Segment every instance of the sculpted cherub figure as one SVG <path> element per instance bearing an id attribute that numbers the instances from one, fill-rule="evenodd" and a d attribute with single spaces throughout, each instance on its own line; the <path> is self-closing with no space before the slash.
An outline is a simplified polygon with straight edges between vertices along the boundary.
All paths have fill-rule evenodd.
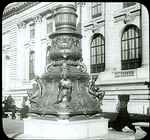
<path id="1" fill-rule="evenodd" d="M 90 94 L 94 96 L 94 98 L 97 98 L 101 103 L 102 105 L 102 100 L 105 94 L 105 92 L 100 90 L 100 87 L 95 85 L 95 83 L 98 77 L 98 75 L 94 76 L 92 76 L 92 80 L 89 85 L 88 90 Z"/>

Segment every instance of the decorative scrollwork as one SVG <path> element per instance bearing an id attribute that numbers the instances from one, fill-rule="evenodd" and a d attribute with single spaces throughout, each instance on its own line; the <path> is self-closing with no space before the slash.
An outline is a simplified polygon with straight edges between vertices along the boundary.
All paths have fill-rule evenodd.
<path id="1" fill-rule="evenodd" d="M 51 72 L 52 69 L 55 68 L 54 65 L 54 61 L 52 61 L 47 65 L 46 65 L 45 69 L 45 73 L 47 73 Z"/>
<path id="2" fill-rule="evenodd" d="M 79 70 L 82 72 L 86 72 L 87 70 L 87 68 L 85 64 L 83 62 L 82 64 L 83 58 L 81 58 L 81 59 L 76 61 L 76 64 L 79 66 Z"/>
<path id="3" fill-rule="evenodd" d="M 68 49 L 72 48 L 73 49 L 80 49 L 80 39 L 72 36 L 66 35 L 60 35 L 58 36 L 53 39 L 52 40 L 52 44 L 53 48 L 62 49 Z"/>
<path id="4" fill-rule="evenodd" d="M 25 22 L 21 22 L 17 24 L 18 28 L 21 29 L 21 28 L 25 29 L 26 27 L 26 23 Z"/>
<path id="5" fill-rule="evenodd" d="M 105 94 L 105 92 L 100 90 L 100 87 L 95 85 L 95 84 L 96 79 L 97 81 L 98 75 L 94 76 L 96 75 L 92 76 L 92 80 L 89 84 L 88 90 L 90 94 L 94 96 L 94 98 L 97 98 L 100 102 L 102 105 L 102 100 Z"/>
<path id="6" fill-rule="evenodd" d="M 99 27 L 96 21 L 94 19 L 93 23 L 92 32 L 95 33 L 99 28 Z"/>
<path id="7" fill-rule="evenodd" d="M 42 16 L 38 14 L 33 17 L 33 18 L 36 23 L 38 23 L 42 22 Z"/>
<path id="8" fill-rule="evenodd" d="M 125 16 L 124 23 L 127 24 L 132 21 L 134 20 L 134 16 L 131 14 L 129 10 L 127 12 L 126 10 Z"/>
<path id="9" fill-rule="evenodd" d="M 39 76 L 36 75 L 34 79 L 37 84 L 34 86 L 36 86 L 35 89 L 36 87 L 35 92 L 33 91 L 32 93 L 28 92 L 27 93 L 29 97 L 29 101 L 32 103 L 36 103 L 39 98 L 41 98 L 42 94 L 43 86 L 42 87 L 42 82 Z"/>

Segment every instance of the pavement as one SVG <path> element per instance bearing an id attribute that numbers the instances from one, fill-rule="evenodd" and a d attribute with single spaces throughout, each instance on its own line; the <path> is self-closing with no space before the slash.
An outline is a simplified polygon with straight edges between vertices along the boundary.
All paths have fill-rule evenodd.
<path id="1" fill-rule="evenodd" d="M 13 120 L 9 118 L 2 118 L 2 125 L 4 133 L 5 136 L 6 134 L 6 137 L 13 139 L 41 139 L 43 138 L 28 136 L 30 135 L 25 135 L 24 132 L 24 121 L 19 119 L 17 119 Z M 114 138 L 114 140 L 121 139 L 135 139 L 139 140 L 137 139 L 142 139 L 146 137 L 147 133 L 136 133 L 134 134 L 130 132 L 120 132 L 113 130 L 109 130 L 107 135 L 106 135 L 99 137 L 89 138 L 92 139 L 102 139 L 104 140 L 109 139 L 113 140 Z"/>

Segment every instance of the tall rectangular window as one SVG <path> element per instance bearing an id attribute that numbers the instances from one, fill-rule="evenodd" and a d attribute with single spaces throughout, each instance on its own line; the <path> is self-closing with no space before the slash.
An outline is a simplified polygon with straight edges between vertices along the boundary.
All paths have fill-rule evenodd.
<path id="1" fill-rule="evenodd" d="M 35 52 L 33 50 L 30 54 L 29 59 L 29 80 L 32 80 L 34 78 L 35 74 Z"/>
<path id="2" fill-rule="evenodd" d="M 30 39 L 36 38 L 35 37 L 35 24 L 31 24 L 33 25 L 30 25 Z"/>
<path id="3" fill-rule="evenodd" d="M 2 44 L 3 46 L 11 44 L 10 43 L 10 32 L 6 32 L 8 33 L 2 34 Z"/>
<path id="4" fill-rule="evenodd" d="M 98 17 L 102 15 L 102 6 L 101 2 L 92 2 L 92 18 L 94 18 Z"/>
<path id="5" fill-rule="evenodd" d="M 47 19 L 47 34 L 53 32 L 53 23 L 51 19 Z"/>
<path id="6" fill-rule="evenodd" d="M 136 4 L 136 2 L 124 2 L 123 4 L 123 8 L 126 8 Z"/>

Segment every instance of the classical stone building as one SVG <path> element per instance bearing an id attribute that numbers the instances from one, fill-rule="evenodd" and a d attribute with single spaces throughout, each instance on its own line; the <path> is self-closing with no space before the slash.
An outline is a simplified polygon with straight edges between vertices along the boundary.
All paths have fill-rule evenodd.
<path id="1" fill-rule="evenodd" d="M 95 3 L 87 2 L 72 2 L 76 5 L 78 14 L 77 23 L 77 29 L 83 36 L 81 43 L 82 45 L 83 62 L 86 64 L 88 73 L 92 75 L 99 75 L 96 84 L 101 86 L 101 90 L 105 90 L 105 95 L 102 108 L 104 112 L 117 112 L 116 107 L 122 95 L 129 97 L 128 110 L 130 113 L 147 114 L 147 109 L 149 105 L 148 89 L 144 82 L 149 80 L 149 21 L 148 12 L 145 6 L 139 3 L 121 3 L 93 2 Z M 3 40 L 2 44 L 3 86 L 3 97 L 10 95 L 14 98 L 17 106 L 20 106 L 24 96 L 28 96 L 26 91 L 32 89 L 32 82 L 31 82 L 35 74 L 40 76 L 43 74 L 45 65 L 49 63 L 48 55 L 51 44 L 51 40 L 48 38 L 49 34 L 55 31 L 54 15 L 56 5 L 60 2 L 18 2 L 9 4 L 3 11 L 2 28 L 2 34 Z"/>

